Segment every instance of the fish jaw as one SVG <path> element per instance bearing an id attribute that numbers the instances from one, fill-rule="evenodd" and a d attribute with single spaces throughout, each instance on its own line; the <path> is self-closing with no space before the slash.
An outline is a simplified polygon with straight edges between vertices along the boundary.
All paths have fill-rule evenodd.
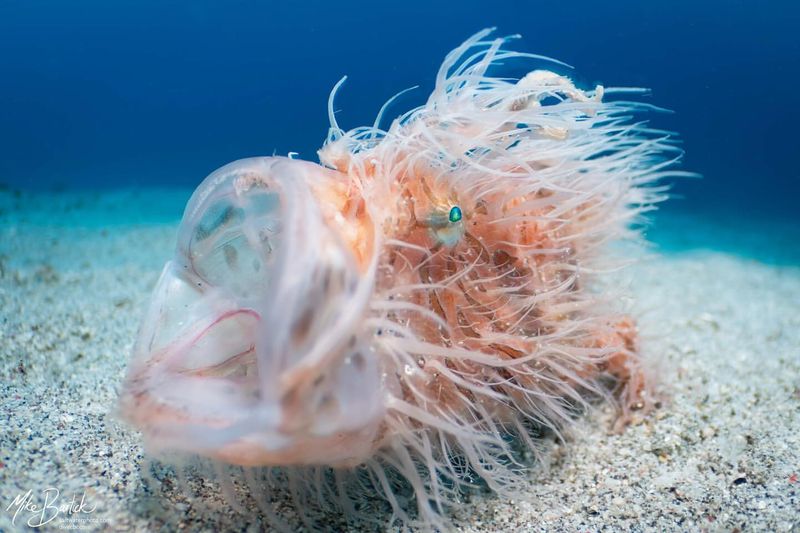
<path id="1" fill-rule="evenodd" d="M 370 346 L 371 333 L 362 325 L 371 292 L 370 264 L 373 246 L 369 218 L 341 174 L 309 163 L 281 158 L 259 158 L 232 163 L 212 174 L 198 188 L 187 207 L 180 229 L 175 258 L 165 265 L 141 328 L 119 404 L 120 417 L 141 430 L 150 450 L 189 452 L 239 465 L 357 464 L 369 458 L 379 444 L 386 409 L 382 369 Z"/>

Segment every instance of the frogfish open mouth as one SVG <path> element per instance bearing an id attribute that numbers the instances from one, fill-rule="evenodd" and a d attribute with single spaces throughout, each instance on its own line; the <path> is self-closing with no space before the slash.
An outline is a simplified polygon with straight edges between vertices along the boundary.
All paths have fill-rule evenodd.
<path id="1" fill-rule="evenodd" d="M 587 403 L 602 396 L 617 403 L 622 420 L 653 400 L 639 350 L 636 324 L 602 288 L 616 240 L 638 241 L 640 216 L 665 196 L 659 182 L 681 156 L 670 136 L 632 118 L 648 105 L 605 98 L 623 89 L 578 89 L 567 76 L 536 69 L 518 80 L 491 76 L 500 63 L 540 61 L 544 58 L 504 49 L 510 38 L 491 38 L 485 29 L 447 55 L 428 101 L 380 128 L 386 105 L 373 126 L 341 131 L 329 102 L 331 127 L 317 164 L 283 157 L 241 159 L 218 169 L 201 183 L 185 209 L 174 257 L 165 265 L 141 328 L 118 407 L 123 418 L 141 431 L 149 450 L 187 452 L 231 464 L 280 470 L 294 494 L 355 514 L 353 502 L 366 492 L 383 498 L 397 522 L 440 525 L 460 487 L 479 480 L 503 495 L 516 492 L 528 475 L 519 450 L 536 448 L 535 431 L 561 431 Z M 395 495 L 400 490 L 411 491 L 413 506 Z"/>

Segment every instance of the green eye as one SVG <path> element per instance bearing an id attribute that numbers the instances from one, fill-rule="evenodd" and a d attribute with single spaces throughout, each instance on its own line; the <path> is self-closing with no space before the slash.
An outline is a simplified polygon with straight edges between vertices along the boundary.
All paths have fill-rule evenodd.
<path id="1" fill-rule="evenodd" d="M 460 207 L 451 205 L 449 212 L 445 206 L 435 207 L 423 223 L 429 230 L 431 235 L 437 243 L 450 247 L 457 245 L 465 233 L 465 227 L 463 223 L 463 213 Z"/>

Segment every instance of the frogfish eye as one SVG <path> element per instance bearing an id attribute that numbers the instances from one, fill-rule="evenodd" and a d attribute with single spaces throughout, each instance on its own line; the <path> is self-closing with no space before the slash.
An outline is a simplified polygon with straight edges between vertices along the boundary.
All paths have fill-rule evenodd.
<path id="1" fill-rule="evenodd" d="M 464 226 L 460 223 L 463 219 L 463 213 L 461 208 L 457 205 L 452 205 L 449 210 L 438 208 L 431 215 L 428 222 L 428 226 L 435 241 L 442 245 L 449 247 L 455 246 L 460 241 L 464 234 Z"/>
<path id="2" fill-rule="evenodd" d="M 461 220 L 463 216 L 461 208 L 458 206 L 453 206 L 450 210 L 448 218 L 451 223 L 456 223 Z"/>

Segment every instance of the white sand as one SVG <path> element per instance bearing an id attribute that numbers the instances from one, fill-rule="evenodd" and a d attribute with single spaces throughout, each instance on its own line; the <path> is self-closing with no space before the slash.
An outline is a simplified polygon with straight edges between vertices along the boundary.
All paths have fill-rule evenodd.
<path id="1" fill-rule="evenodd" d="M 800 520 L 800 267 L 768 265 L 731 255 L 707 251 L 668 255 L 634 267 L 631 272 L 647 351 L 662 363 L 667 400 L 657 412 L 620 435 L 609 434 L 610 418 L 605 410 L 578 420 L 576 434 L 567 444 L 553 448 L 549 472 L 533 471 L 530 489 L 523 502 L 477 497 L 456 512 L 456 526 L 466 531 L 735 531 L 798 531 Z M 22 530 L 26 521 L 39 516 L 22 509 L 13 523 L 13 498 L 30 490 L 35 504 L 44 503 L 43 490 L 57 487 L 62 503 L 86 492 L 87 513 L 79 515 L 91 529 L 186 530 L 258 530 L 267 527 L 253 506 L 238 514 L 221 495 L 215 482 L 190 479 L 191 496 L 170 475 L 147 491 L 140 475 L 143 456 L 137 434 L 117 424 L 110 416 L 143 308 L 164 261 L 172 252 L 176 216 L 189 192 L 164 193 L 158 203 L 145 194 L 32 196 L 0 193 L 0 503 L 0 531 Z M 62 513 L 48 528 L 69 515 Z"/>

